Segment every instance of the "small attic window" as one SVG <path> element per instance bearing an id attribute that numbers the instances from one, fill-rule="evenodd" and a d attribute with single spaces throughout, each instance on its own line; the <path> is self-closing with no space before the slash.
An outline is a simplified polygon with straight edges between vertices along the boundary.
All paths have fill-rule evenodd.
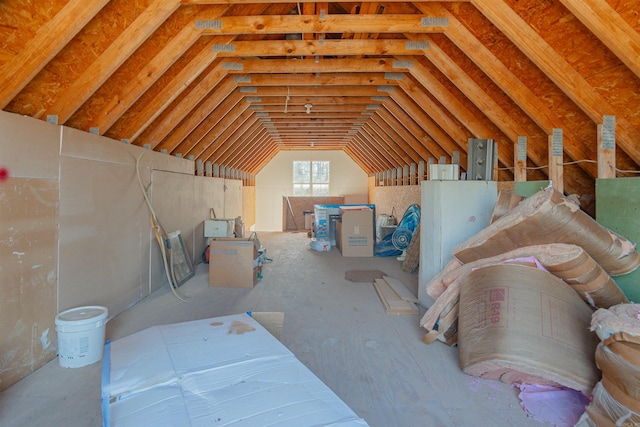
<path id="1" fill-rule="evenodd" d="M 321 197 L 329 195 L 329 161 L 293 161 L 293 196 L 306 196 Z"/>

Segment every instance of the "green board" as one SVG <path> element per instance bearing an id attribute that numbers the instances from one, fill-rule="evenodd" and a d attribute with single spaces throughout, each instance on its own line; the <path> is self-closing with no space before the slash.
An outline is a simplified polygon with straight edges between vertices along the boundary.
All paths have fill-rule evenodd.
<path id="1" fill-rule="evenodd" d="M 549 180 L 544 181 L 516 181 L 514 185 L 514 190 L 515 194 L 525 197 L 529 197 L 543 189 L 547 188 L 549 185 Z"/>
<path id="2" fill-rule="evenodd" d="M 597 222 L 637 244 L 640 242 L 640 178 L 617 178 L 613 179 L 596 179 L 596 218 Z M 626 275 L 612 277 L 628 298 L 634 302 L 640 302 L 640 268 Z"/>

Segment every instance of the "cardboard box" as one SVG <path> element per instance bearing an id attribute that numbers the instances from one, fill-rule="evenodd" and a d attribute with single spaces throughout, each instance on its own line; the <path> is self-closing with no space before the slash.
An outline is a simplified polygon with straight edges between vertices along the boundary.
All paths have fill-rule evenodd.
<path id="1" fill-rule="evenodd" d="M 318 205 L 314 205 L 314 219 L 315 237 L 319 239 L 329 239 L 332 246 L 337 246 L 336 230 L 337 226 L 333 227 L 338 221 L 331 221 L 331 217 L 334 215 L 341 215 L 342 211 L 346 209 L 370 209 L 372 212 L 372 216 L 375 217 L 375 204 L 320 204 Z"/>
<path id="2" fill-rule="evenodd" d="M 374 240 L 373 225 L 373 213 L 371 209 L 351 209 L 343 210 L 341 220 L 337 222 L 336 244 L 344 257 L 369 257 L 373 256 L 373 244 Z"/>
<path id="3" fill-rule="evenodd" d="M 214 239 L 210 244 L 209 277 L 209 286 L 214 287 L 226 287 L 251 288 L 257 283 L 258 263 L 258 249 L 254 241 L 247 238 L 238 239 L 228 238 Z"/>
<path id="4" fill-rule="evenodd" d="M 106 350 L 102 382 L 103 425 L 124 425 L 211 426 L 215 425 L 254 426 L 270 425 L 275 426 L 324 425 L 366 427 L 367 423 L 363 420 L 256 320 L 246 314 L 234 315 L 152 327 L 109 343 Z"/>

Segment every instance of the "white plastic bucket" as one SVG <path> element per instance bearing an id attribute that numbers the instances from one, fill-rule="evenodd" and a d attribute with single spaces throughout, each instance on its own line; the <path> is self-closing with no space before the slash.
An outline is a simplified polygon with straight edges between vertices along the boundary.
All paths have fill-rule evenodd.
<path id="1" fill-rule="evenodd" d="M 56 330 L 58 337 L 58 359 L 61 367 L 72 368 L 82 367 L 102 360 L 105 341 L 105 330 L 108 308 L 99 306 L 85 306 L 66 310 L 58 314 L 55 319 Z"/>

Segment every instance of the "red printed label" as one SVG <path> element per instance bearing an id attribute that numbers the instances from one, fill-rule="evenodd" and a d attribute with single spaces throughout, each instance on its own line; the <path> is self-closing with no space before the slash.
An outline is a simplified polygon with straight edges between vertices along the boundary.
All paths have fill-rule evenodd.
<path id="1" fill-rule="evenodd" d="M 508 291 L 506 288 L 493 288 L 488 290 L 488 300 L 485 305 L 486 313 L 486 319 L 488 323 L 495 326 L 506 327 L 507 325 L 508 301 L 507 297 Z"/>

